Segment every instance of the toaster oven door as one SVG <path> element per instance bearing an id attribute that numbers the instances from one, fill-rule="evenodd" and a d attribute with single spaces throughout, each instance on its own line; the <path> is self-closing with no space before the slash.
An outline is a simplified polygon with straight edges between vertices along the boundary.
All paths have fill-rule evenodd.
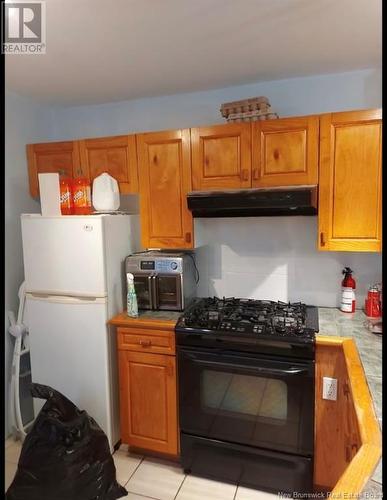
<path id="1" fill-rule="evenodd" d="M 134 285 L 136 293 L 138 308 L 147 310 L 155 308 L 153 293 L 153 280 L 154 276 L 150 273 L 148 274 L 134 274 Z"/>
<path id="2" fill-rule="evenodd" d="M 156 309 L 163 310 L 171 310 L 182 311 L 182 285 L 181 281 L 182 279 L 180 274 L 159 274 L 154 276 L 155 282 L 155 293 Z"/>

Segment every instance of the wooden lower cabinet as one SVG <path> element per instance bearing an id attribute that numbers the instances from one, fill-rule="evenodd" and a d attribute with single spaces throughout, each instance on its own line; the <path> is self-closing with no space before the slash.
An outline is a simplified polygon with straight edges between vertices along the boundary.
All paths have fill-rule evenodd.
<path id="1" fill-rule="evenodd" d="M 315 462 L 314 481 L 316 486 L 326 490 L 331 490 L 336 484 L 361 446 L 361 439 L 350 383 L 348 370 L 340 338 L 335 342 L 335 337 L 328 339 L 327 344 L 316 339 L 316 370 L 315 393 Z M 323 399 L 323 377 L 333 378 L 337 380 L 337 400 L 331 400 Z"/>
<path id="2" fill-rule="evenodd" d="M 330 491 L 333 499 L 357 498 L 371 477 L 381 456 L 381 433 L 364 371 L 355 342 L 352 338 L 335 337 L 318 335 L 316 341 L 315 430 L 314 481 L 316 490 Z M 322 399 L 323 377 L 333 378 L 337 380 L 337 400 Z"/>
<path id="3" fill-rule="evenodd" d="M 149 352 L 138 352 L 118 348 L 120 397 L 121 437 L 122 442 L 136 448 L 172 455 L 178 455 L 177 393 L 176 384 L 176 359 L 174 355 L 161 354 Z M 147 343 L 139 344 L 139 349 L 151 349 Z M 147 330 L 144 334 L 150 334 L 152 330 Z"/>

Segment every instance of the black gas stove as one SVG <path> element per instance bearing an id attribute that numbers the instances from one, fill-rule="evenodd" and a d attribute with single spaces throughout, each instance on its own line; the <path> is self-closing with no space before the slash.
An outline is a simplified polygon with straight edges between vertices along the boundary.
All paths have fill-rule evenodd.
<path id="1" fill-rule="evenodd" d="M 237 341 L 240 344 L 245 343 L 250 344 L 266 340 L 288 342 L 295 344 L 313 344 L 315 339 L 315 334 L 318 330 L 318 312 L 317 307 L 306 305 L 300 302 L 294 303 L 288 303 L 277 301 L 230 298 L 220 298 L 215 297 L 196 299 L 179 319 L 175 329 L 178 334 L 191 334 L 205 335 Z"/>
<path id="2" fill-rule="evenodd" d="M 183 313 L 175 326 L 178 362 L 181 461 L 185 471 L 270 491 L 309 492 L 313 491 L 315 334 L 318 330 L 318 308 L 299 303 L 288 303 L 271 301 L 213 297 L 196 299 Z"/>

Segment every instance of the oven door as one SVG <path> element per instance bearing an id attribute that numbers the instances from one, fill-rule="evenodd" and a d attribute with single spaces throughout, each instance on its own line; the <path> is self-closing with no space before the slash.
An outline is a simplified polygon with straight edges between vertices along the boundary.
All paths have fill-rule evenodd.
<path id="1" fill-rule="evenodd" d="M 136 293 L 138 308 L 141 309 L 153 309 L 154 307 L 153 289 L 152 284 L 152 279 L 153 277 L 151 273 L 147 274 L 134 274 L 134 285 Z"/>
<path id="2" fill-rule="evenodd" d="M 217 350 L 202 350 L 178 348 L 180 428 L 184 432 L 193 435 L 269 449 L 305 455 L 313 455 L 314 401 L 314 361 L 282 360 Z"/>
<path id="3" fill-rule="evenodd" d="M 179 311 L 182 310 L 182 297 L 181 274 L 158 274 L 154 277 L 155 281 L 155 290 L 156 304 L 155 308 L 161 310 L 175 310 Z"/>

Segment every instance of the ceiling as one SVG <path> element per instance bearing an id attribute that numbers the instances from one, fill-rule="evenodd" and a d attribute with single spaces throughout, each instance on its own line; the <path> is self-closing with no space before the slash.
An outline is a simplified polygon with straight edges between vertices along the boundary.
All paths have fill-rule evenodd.
<path id="1" fill-rule="evenodd" d="M 382 0 L 46 0 L 47 22 L 46 55 L 6 55 L 6 85 L 9 90 L 50 103 L 73 105 L 100 103 L 210 89 L 259 81 L 377 67 L 381 66 Z"/>

